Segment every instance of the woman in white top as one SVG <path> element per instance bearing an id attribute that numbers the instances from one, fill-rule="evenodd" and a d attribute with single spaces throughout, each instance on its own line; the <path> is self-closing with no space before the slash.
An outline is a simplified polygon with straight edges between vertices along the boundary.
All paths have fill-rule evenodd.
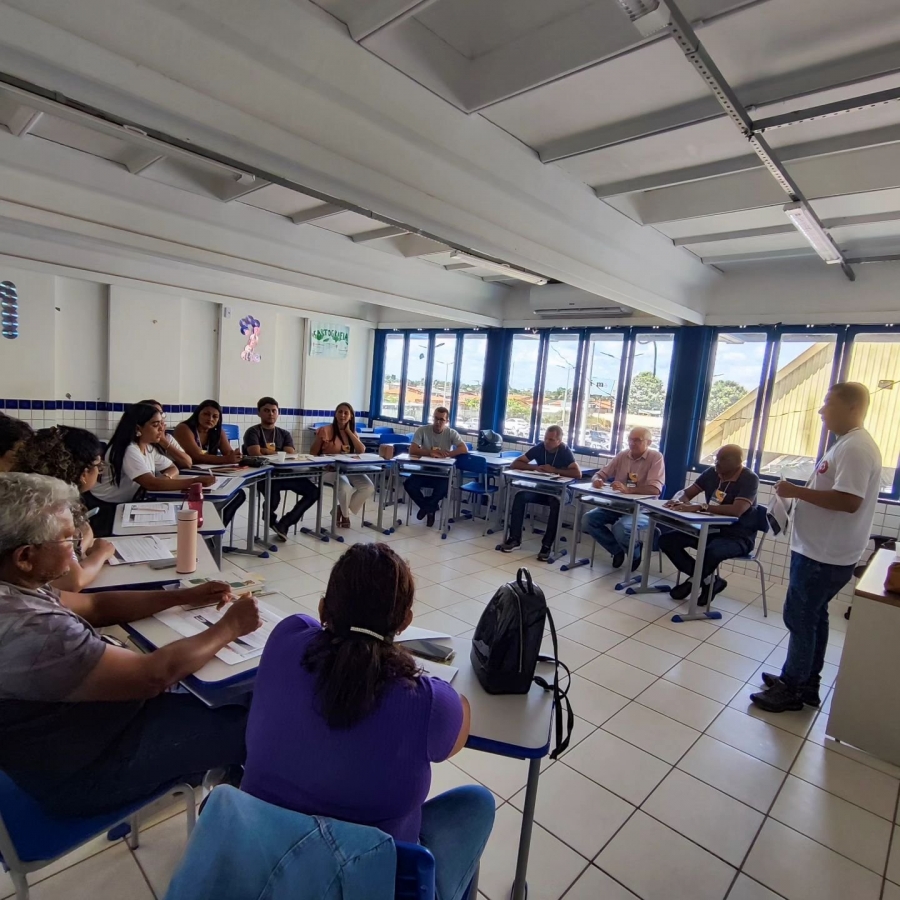
<path id="1" fill-rule="evenodd" d="M 216 482 L 213 475 L 178 477 L 178 468 L 155 447 L 165 435 L 165 423 L 162 415 L 156 407 L 146 404 L 134 404 L 124 412 L 111 439 L 105 455 L 106 469 L 100 482 L 83 495 L 88 507 L 98 507 L 100 512 L 91 520 L 95 535 L 105 537 L 111 534 L 117 504 L 132 501 L 140 490 L 157 491 L 187 490 L 192 484 L 211 485 Z"/>
<path id="2" fill-rule="evenodd" d="M 191 468 L 192 464 L 192 459 L 182 448 L 172 435 L 167 432 L 160 444 L 156 445 L 159 450 L 181 469 Z M 139 404 L 146 404 L 156 407 L 163 417 L 164 424 L 166 417 L 162 404 L 158 401 L 154 399 L 140 400 Z"/>

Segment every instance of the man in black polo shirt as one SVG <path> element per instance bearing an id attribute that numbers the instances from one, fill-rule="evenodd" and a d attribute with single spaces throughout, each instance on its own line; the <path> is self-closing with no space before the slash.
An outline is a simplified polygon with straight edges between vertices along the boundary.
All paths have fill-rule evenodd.
<path id="1" fill-rule="evenodd" d="M 712 598 L 727 586 L 727 582 L 717 577 L 713 584 L 713 576 L 719 564 L 725 560 L 747 555 L 753 548 L 757 531 L 755 510 L 759 481 L 757 475 L 743 466 L 743 451 L 738 445 L 725 445 L 717 451 L 715 464 L 700 475 L 693 484 L 686 488 L 680 501 L 670 501 L 667 506 L 676 510 L 688 512 L 707 512 L 717 515 L 738 517 L 738 521 L 709 535 L 701 574 L 703 587 L 698 603 L 702 606 L 707 605 Z M 687 552 L 687 548 L 697 548 L 698 537 L 679 531 L 671 531 L 662 535 L 658 546 L 680 572 L 690 577 L 694 574 L 695 561 Z M 673 599 L 683 600 L 691 594 L 692 582 L 687 580 L 671 589 L 670 594 Z M 690 502 L 702 492 L 705 496 L 705 503 Z"/>
<path id="2" fill-rule="evenodd" d="M 544 440 L 513 461 L 511 469 L 530 470 L 574 478 L 581 477 L 581 471 L 570 448 L 563 442 L 563 432 L 560 426 L 552 425 L 546 429 Z M 521 491 L 516 494 L 511 510 L 506 542 L 500 547 L 503 552 L 514 552 L 521 544 L 525 508 L 528 503 L 551 507 L 538 560 L 547 561 L 551 552 L 558 521 L 560 507 L 558 498 L 535 492 Z"/>

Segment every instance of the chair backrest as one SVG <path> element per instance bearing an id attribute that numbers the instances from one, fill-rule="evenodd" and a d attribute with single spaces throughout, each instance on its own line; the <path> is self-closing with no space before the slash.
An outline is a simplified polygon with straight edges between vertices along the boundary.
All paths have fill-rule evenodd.
<path id="1" fill-rule="evenodd" d="M 379 445 L 384 444 L 410 444 L 413 436 L 409 434 L 392 434 L 381 434 L 380 436 Z"/>
<path id="2" fill-rule="evenodd" d="M 488 462 L 484 457 L 476 456 L 469 454 L 462 454 L 456 458 L 456 467 L 462 471 L 480 475 L 486 474 Z"/>
<path id="3" fill-rule="evenodd" d="M 240 439 L 240 430 L 238 425 L 234 424 L 224 424 L 221 426 L 222 432 L 230 442 Z"/>
<path id="4" fill-rule="evenodd" d="M 768 510 L 766 506 L 760 505 L 754 506 L 754 523 L 756 530 L 764 534 L 768 533 L 770 529 L 770 524 L 768 518 Z"/>
<path id="5" fill-rule="evenodd" d="M 430 851 L 423 846 L 404 842 L 395 842 L 396 852 L 396 869 L 395 900 L 435 900 L 435 860 Z"/>
<path id="6" fill-rule="evenodd" d="M 393 428 L 389 426 L 377 426 L 372 429 L 374 434 L 388 434 L 393 433 Z"/>
<path id="7" fill-rule="evenodd" d="M 516 458 L 522 455 L 521 451 L 513 450 L 500 451 L 500 458 Z"/>

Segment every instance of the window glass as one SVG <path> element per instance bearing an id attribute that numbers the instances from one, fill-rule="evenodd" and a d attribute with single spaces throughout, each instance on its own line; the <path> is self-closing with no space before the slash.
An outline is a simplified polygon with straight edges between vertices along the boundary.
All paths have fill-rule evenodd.
<path id="1" fill-rule="evenodd" d="M 707 406 L 699 462 L 712 465 L 717 449 L 726 444 L 737 444 L 748 452 L 763 372 L 768 336 L 764 333 L 739 332 L 719 333 L 711 364 L 713 372 Z"/>
<path id="2" fill-rule="evenodd" d="M 590 336 L 586 349 L 584 386 L 581 394 L 582 398 L 577 445 L 600 451 L 610 451 L 616 404 L 620 386 L 620 367 L 624 341 L 622 334 L 610 333 L 599 333 Z"/>
<path id="3" fill-rule="evenodd" d="M 384 367 L 380 414 L 385 417 L 394 418 L 399 417 L 399 403 L 402 373 L 404 337 L 399 334 L 390 334 L 386 336 L 384 352 Z"/>
<path id="4" fill-rule="evenodd" d="M 812 474 L 818 455 L 823 426 L 818 412 L 831 381 L 836 339 L 835 334 L 813 334 L 805 332 L 781 335 L 769 413 L 765 426 L 760 474 L 806 481 Z"/>
<path id="5" fill-rule="evenodd" d="M 536 334 L 514 334 L 510 360 L 509 383 L 507 391 L 503 434 L 529 440 L 540 347 L 540 337 Z"/>
<path id="6" fill-rule="evenodd" d="M 435 408 L 442 406 L 450 410 L 454 382 L 457 339 L 456 335 L 448 334 L 439 334 L 435 336 L 434 349 L 434 358 L 432 370 L 432 382 L 428 420 L 432 419 Z"/>
<path id="7" fill-rule="evenodd" d="M 426 368 L 429 349 L 429 336 L 412 333 L 409 337 L 409 346 L 407 360 L 406 388 L 403 415 L 404 420 L 422 423 L 423 417 Z"/>
<path id="8" fill-rule="evenodd" d="M 571 443 L 572 418 L 573 414 L 572 403 L 577 377 L 577 363 L 579 343 L 578 334 L 550 334 L 549 341 L 543 394 L 541 400 L 541 420 L 535 440 L 542 438 L 546 428 L 553 424 L 561 426 L 567 442 Z"/>
<path id="9" fill-rule="evenodd" d="M 642 426 L 650 429 L 655 447 L 659 448 L 662 433 L 664 409 L 668 390 L 674 340 L 673 333 L 651 332 L 637 335 L 635 340 L 631 379 L 628 389 L 628 401 L 626 410 L 625 425 L 620 441 L 620 449 L 627 449 L 627 435 L 633 427 Z"/>
<path id="10" fill-rule="evenodd" d="M 479 429 L 487 344 L 487 336 L 483 334 L 468 334 L 463 337 L 463 345 L 459 378 L 459 391 L 456 410 L 455 428 L 474 430 Z"/>
<path id="11" fill-rule="evenodd" d="M 871 402 L 866 419 L 865 426 L 878 445 L 882 455 L 882 491 L 892 491 L 895 471 L 900 455 L 900 335 L 888 333 L 878 334 L 858 334 L 854 339 L 846 380 L 861 382 L 867 386 L 871 394 Z"/>

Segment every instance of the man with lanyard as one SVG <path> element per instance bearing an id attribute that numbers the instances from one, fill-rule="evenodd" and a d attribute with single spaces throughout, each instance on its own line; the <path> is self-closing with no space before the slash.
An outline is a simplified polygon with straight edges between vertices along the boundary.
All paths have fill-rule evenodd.
<path id="1" fill-rule="evenodd" d="M 755 509 L 759 480 L 756 474 L 743 466 L 743 451 L 738 445 L 725 445 L 717 452 L 714 466 L 707 469 L 684 491 L 681 499 L 669 501 L 666 506 L 677 511 L 690 512 L 707 512 L 715 515 L 735 517 L 739 520 L 710 534 L 707 542 L 701 576 L 703 586 L 698 604 L 705 607 L 716 594 L 727 588 L 727 581 L 714 575 L 719 565 L 725 560 L 747 555 L 753 548 L 757 529 Z M 685 551 L 689 547 L 697 549 L 698 538 L 682 531 L 671 531 L 660 536 L 659 547 L 680 572 L 690 577 L 694 576 L 695 560 Z M 692 592 L 692 582 L 687 580 L 671 589 L 670 596 L 676 600 L 685 600 Z M 690 502 L 702 492 L 706 502 L 698 504 Z"/>
<path id="2" fill-rule="evenodd" d="M 580 478 L 581 471 L 570 448 L 563 442 L 563 429 L 557 425 L 551 425 L 546 430 L 544 440 L 513 461 L 511 465 L 511 470 L 529 470 L 573 478 Z M 539 561 L 548 561 L 556 533 L 560 508 L 559 499 L 537 492 L 521 491 L 516 494 L 511 510 L 506 541 L 499 548 L 504 552 L 512 552 L 521 546 L 525 509 L 527 504 L 549 506 L 550 512 L 540 551 L 537 557 Z"/>
<path id="3" fill-rule="evenodd" d="M 410 445 L 410 456 L 417 457 L 450 458 L 467 453 L 469 449 L 456 430 L 449 427 L 449 411 L 444 406 L 434 409 L 432 426 L 422 426 L 416 430 Z M 414 473 L 405 480 L 404 487 L 407 493 L 419 508 L 416 516 L 420 520 L 426 517 L 426 526 L 432 527 L 441 502 L 446 496 L 448 484 L 447 479 Z M 422 489 L 430 489 L 430 495 L 426 496 Z"/>
<path id="4" fill-rule="evenodd" d="M 658 496 L 662 490 L 665 478 L 665 469 L 663 456 L 659 451 L 651 449 L 652 433 L 646 427 L 634 427 L 628 437 L 629 449 L 621 452 L 593 477 L 592 485 L 599 489 L 608 483 L 613 491 L 624 494 L 628 493 Z M 607 507 L 600 507 L 586 513 L 582 520 L 582 529 L 597 541 L 612 557 L 613 568 L 619 568 L 623 565 L 630 540 L 633 522 L 632 516 L 623 514 Z M 636 569 L 640 561 L 640 544 L 636 542 L 632 570 Z M 647 528 L 648 518 L 641 514 L 638 518 L 638 529 Z"/>
<path id="5" fill-rule="evenodd" d="M 265 510 L 270 526 L 281 541 L 286 541 L 289 529 L 300 521 L 303 515 L 319 500 L 319 490 L 310 478 L 297 477 L 289 479 L 273 479 L 271 486 L 271 510 Z M 249 428 L 244 435 L 244 447 L 248 456 L 269 456 L 281 451 L 291 454 L 296 453 L 290 432 L 275 426 L 279 416 L 279 405 L 273 397 L 263 397 L 258 402 L 258 412 L 261 422 Z M 294 491 L 298 496 L 298 503 L 279 520 L 277 514 L 282 490 Z"/>
<path id="6" fill-rule="evenodd" d="M 868 543 L 881 484 L 882 460 L 878 446 L 863 426 L 870 399 L 868 389 L 860 383 L 848 382 L 832 385 L 819 412 L 826 427 L 837 439 L 817 465 L 813 475 L 805 488 L 783 480 L 775 485 L 776 494 L 785 501 L 794 500 L 790 576 L 783 617 L 790 634 L 787 658 L 780 675 L 764 672 L 761 677 L 768 689 L 751 695 L 752 702 L 764 710 L 777 713 L 803 709 L 804 703 L 816 707 L 820 705 L 819 688 L 829 631 L 828 603 L 850 581 L 853 571 Z"/>

